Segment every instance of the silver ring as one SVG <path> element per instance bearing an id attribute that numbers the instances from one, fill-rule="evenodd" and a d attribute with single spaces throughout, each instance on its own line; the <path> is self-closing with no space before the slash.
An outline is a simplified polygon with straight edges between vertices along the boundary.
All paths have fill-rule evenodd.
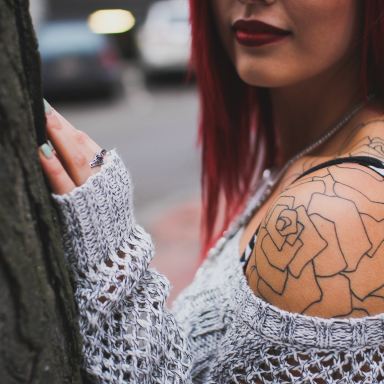
<path id="1" fill-rule="evenodd" d="M 91 168 L 94 168 L 100 166 L 104 164 L 104 158 L 107 153 L 107 151 L 106 149 L 102 149 L 101 151 L 95 154 L 95 156 L 89 164 Z"/>

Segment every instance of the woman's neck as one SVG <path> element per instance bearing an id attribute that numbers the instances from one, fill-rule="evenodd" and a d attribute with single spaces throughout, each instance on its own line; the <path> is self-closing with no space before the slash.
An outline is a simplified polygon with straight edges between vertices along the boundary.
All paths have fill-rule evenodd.
<path id="1" fill-rule="evenodd" d="M 274 125 L 279 138 L 278 144 L 281 155 L 277 161 L 278 165 L 282 165 L 292 157 L 331 129 L 362 99 L 358 88 L 359 82 L 359 66 L 355 63 L 347 63 L 337 70 L 333 70 L 311 79 L 299 85 L 281 88 L 271 88 L 269 91 L 273 113 Z M 347 126 L 353 124 L 353 118 Z"/>

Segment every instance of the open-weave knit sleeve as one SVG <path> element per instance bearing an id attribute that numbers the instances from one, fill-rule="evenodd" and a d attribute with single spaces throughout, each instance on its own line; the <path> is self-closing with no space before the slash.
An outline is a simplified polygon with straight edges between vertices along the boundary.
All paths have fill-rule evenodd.
<path id="1" fill-rule="evenodd" d="M 188 343 L 183 331 L 165 307 L 169 284 L 166 278 L 148 267 L 149 263 L 153 256 L 153 247 L 150 236 L 134 222 L 131 185 L 129 174 L 122 161 L 115 151 L 111 151 L 99 173 L 90 177 L 86 183 L 66 195 L 52 195 L 60 208 L 63 225 L 63 238 L 66 257 L 73 273 L 75 284 L 75 297 L 78 304 L 80 329 L 83 340 L 83 366 L 96 383 L 190 383 L 190 368 L 191 362 Z"/>

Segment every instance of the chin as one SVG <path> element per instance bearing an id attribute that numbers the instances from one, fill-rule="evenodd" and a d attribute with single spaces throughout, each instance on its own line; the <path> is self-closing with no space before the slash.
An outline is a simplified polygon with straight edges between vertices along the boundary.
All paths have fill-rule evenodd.
<path id="1" fill-rule="evenodd" d="M 238 71 L 239 77 L 248 85 L 257 87 L 274 88 L 283 87 L 291 85 L 295 83 L 292 79 L 288 79 L 278 75 L 280 74 L 269 72 L 271 71 L 263 72 L 255 71 L 255 69 L 254 68 L 244 71 Z"/>
<path id="2" fill-rule="evenodd" d="M 292 75 L 287 73 L 283 71 L 281 67 L 277 68 L 273 68 L 273 66 L 261 65 L 263 66 L 253 64 L 248 61 L 247 63 L 240 63 L 236 66 L 236 70 L 240 78 L 248 85 L 257 87 L 274 88 L 289 86 L 298 82 L 298 79 L 295 79 Z"/>

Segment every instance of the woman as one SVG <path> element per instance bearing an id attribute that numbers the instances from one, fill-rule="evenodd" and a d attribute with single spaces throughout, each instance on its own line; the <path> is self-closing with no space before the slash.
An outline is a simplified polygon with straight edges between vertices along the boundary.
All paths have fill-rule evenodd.
<path id="1" fill-rule="evenodd" d="M 168 287 L 167 279 L 147 267 L 153 254 L 150 238 L 135 222 L 132 208 L 131 185 L 127 171 L 115 151 L 106 153 L 85 134 L 75 129 L 56 112 L 47 107 L 48 135 L 56 151 L 56 156 L 46 144 L 40 152 L 40 159 L 62 213 L 65 251 L 76 280 L 76 299 L 79 305 L 85 369 L 99 383 L 271 383 L 294 382 L 317 383 L 376 383 L 384 380 L 384 280 L 382 270 L 384 264 L 383 103 L 384 79 L 382 73 L 384 54 L 380 41 L 384 33 L 383 6 L 381 0 L 254 0 L 191 0 L 194 63 L 200 88 L 202 110 L 201 121 L 205 245 L 209 245 L 218 229 L 218 207 L 224 206 L 224 235 L 210 251 L 191 285 L 178 299 L 171 313 L 164 308 Z"/>

